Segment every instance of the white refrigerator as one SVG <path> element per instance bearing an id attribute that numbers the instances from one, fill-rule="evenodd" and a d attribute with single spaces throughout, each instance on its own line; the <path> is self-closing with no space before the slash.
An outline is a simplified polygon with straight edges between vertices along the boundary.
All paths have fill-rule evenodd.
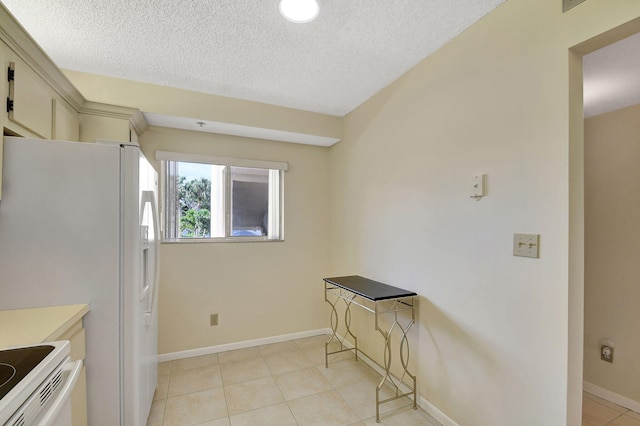
<path id="1" fill-rule="evenodd" d="M 90 310 L 85 318 L 88 419 L 89 425 L 145 425 L 157 383 L 158 224 L 157 199 L 157 174 L 145 158 L 137 144 L 108 141 L 85 143 L 4 137 L 3 188 L 0 204 L 0 310 L 83 303 L 90 304 Z"/>

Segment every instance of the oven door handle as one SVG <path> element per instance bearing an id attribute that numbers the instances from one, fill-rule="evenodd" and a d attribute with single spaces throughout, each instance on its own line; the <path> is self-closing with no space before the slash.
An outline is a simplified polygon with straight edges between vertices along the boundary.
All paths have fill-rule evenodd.
<path id="1" fill-rule="evenodd" d="M 60 413 L 70 397 L 76 383 L 81 373 L 83 365 L 83 360 L 78 360 L 74 362 L 67 362 L 63 368 L 63 374 L 67 374 L 67 376 L 63 387 L 45 415 L 44 415 L 40 421 L 39 426 L 53 426 Z"/>

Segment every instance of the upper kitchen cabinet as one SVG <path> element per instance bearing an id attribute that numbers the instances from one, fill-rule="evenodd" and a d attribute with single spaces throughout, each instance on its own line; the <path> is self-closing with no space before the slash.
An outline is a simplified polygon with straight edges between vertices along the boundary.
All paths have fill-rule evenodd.
<path id="1" fill-rule="evenodd" d="M 18 58 L 12 58 L 7 68 L 7 83 L 8 87 L 7 108 L 9 127 L 16 125 L 42 138 L 75 141 L 79 141 L 79 123 L 78 112 L 56 93 L 47 82 L 25 63 Z M 21 129 L 15 129 L 16 133 L 22 134 Z"/>
<path id="2" fill-rule="evenodd" d="M 86 100 L 48 56 L 6 9 L 0 2 L 0 65 L 3 69 L 0 74 L 0 88 L 4 113 L 0 114 L 0 123 L 5 134 L 16 135 L 34 138 L 79 140 L 79 112 Z"/>
<path id="3" fill-rule="evenodd" d="M 51 139 L 54 125 L 53 118 L 53 101 L 52 91 L 40 76 L 35 73 L 31 68 L 18 58 L 13 58 L 7 69 L 8 89 L 7 105 L 8 119 L 14 123 L 42 138 Z"/>

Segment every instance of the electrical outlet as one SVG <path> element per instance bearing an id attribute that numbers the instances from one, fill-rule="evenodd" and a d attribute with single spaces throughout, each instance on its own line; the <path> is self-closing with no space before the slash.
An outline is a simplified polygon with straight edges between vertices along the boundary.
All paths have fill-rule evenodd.
<path id="1" fill-rule="evenodd" d="M 218 314 L 216 313 L 210 315 L 210 326 L 217 326 L 218 324 Z"/>
<path id="2" fill-rule="evenodd" d="M 601 360 L 611 363 L 613 362 L 614 348 L 611 346 L 606 345 L 602 345 L 601 348 Z"/>

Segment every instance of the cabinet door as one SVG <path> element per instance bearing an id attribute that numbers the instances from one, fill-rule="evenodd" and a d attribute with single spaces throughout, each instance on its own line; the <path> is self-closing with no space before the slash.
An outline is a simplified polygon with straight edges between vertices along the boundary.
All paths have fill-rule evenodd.
<path id="1" fill-rule="evenodd" d="M 9 84 L 9 97 L 13 102 L 12 110 L 9 111 L 9 120 L 13 121 L 43 138 L 50 139 L 52 130 L 52 101 L 51 90 L 41 78 L 25 63 L 16 58 L 10 65 L 14 71 L 14 75 Z"/>

